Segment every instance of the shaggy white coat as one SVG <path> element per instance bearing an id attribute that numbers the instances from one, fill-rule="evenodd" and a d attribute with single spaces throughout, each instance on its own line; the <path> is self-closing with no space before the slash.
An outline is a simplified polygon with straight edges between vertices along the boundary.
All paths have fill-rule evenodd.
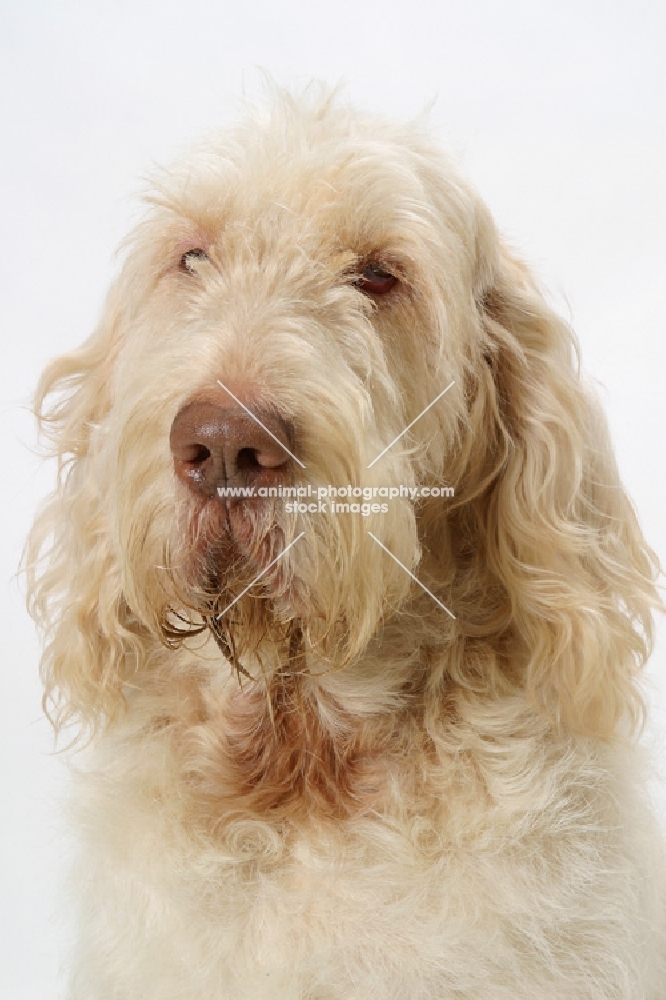
<path id="1" fill-rule="evenodd" d="M 496 232 L 485 206 L 422 132 L 359 115 L 327 98 L 296 100 L 283 96 L 158 179 L 98 328 L 78 352 L 52 362 L 40 384 L 36 411 L 61 460 L 60 484 L 34 526 L 29 557 L 33 611 L 47 634 L 43 666 L 47 709 L 58 727 L 77 722 L 88 747 L 76 761 L 75 815 L 82 845 L 73 879 L 80 924 L 68 995 L 73 1000 L 653 1000 L 666 997 L 666 944 L 662 841 L 646 802 L 643 764 L 632 733 L 642 717 L 636 675 L 649 653 L 655 569 L 616 471 L 603 419 L 577 371 L 574 339 Z M 175 477 L 168 431 L 187 401 L 213 395 L 219 378 L 258 405 L 271 407 L 293 427 L 300 482 L 344 485 L 452 485 L 456 499 L 390 502 L 388 513 L 358 516 L 287 515 L 282 505 L 237 511 L 223 528 L 219 500 L 196 501 Z M 305 536 L 230 611 L 219 646 L 209 629 L 211 610 L 221 609 L 301 531 Z M 395 274 L 397 285 L 383 296 L 364 295 L 357 278 L 369 262 Z M 454 387 L 370 470 L 366 466 L 454 379 Z M 456 615 L 452 619 L 370 538 L 370 531 Z"/>

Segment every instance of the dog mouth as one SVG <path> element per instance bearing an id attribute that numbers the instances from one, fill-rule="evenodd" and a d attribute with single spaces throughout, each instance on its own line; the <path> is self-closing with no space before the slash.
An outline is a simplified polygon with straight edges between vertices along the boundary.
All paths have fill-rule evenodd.
<path id="1" fill-rule="evenodd" d="M 300 590 L 292 561 L 282 557 L 294 540 L 292 526 L 281 517 L 273 499 L 258 497 L 240 497 L 201 496 L 194 500 L 190 494 L 182 503 L 176 523 L 175 539 L 169 563 L 170 575 L 176 591 L 176 605 L 179 609 L 173 621 L 165 623 L 165 635 L 175 640 L 184 632 L 202 631 L 197 622 L 209 629 L 226 657 L 238 666 L 240 651 L 233 635 L 255 638 L 244 642 L 257 648 L 264 637 L 279 635 L 281 643 L 298 617 L 298 594 Z"/>
<path id="2" fill-rule="evenodd" d="M 182 512 L 177 535 L 186 542 L 182 548 L 181 569 L 184 579 L 196 588 L 202 588 L 208 593 L 221 597 L 244 588 L 253 580 L 260 578 L 266 589 L 278 593 L 285 585 L 276 562 L 273 573 L 267 568 L 288 543 L 287 534 L 275 502 L 272 498 L 256 497 L 214 497 L 194 505 L 187 501 Z"/>
<path id="3" fill-rule="evenodd" d="M 209 493 L 208 485 L 198 496 L 190 494 L 183 499 L 182 514 L 179 519 L 178 534 L 185 542 L 186 561 L 194 571 L 194 579 L 219 589 L 226 580 L 242 580 L 249 574 L 253 577 L 260 573 L 270 561 L 271 554 L 284 540 L 283 514 L 274 498 L 258 494 L 257 479 L 249 479 L 237 474 Z"/>

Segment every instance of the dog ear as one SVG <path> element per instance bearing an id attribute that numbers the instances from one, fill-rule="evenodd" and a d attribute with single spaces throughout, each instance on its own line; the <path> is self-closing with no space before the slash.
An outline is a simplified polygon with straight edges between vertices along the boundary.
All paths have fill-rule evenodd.
<path id="1" fill-rule="evenodd" d="M 49 452 L 58 462 L 57 487 L 37 516 L 26 546 L 29 610 L 46 635 L 41 667 L 44 686 L 44 709 L 57 731 L 72 720 L 83 723 L 84 728 L 93 732 L 104 718 L 112 717 L 122 699 L 123 676 L 138 638 L 132 633 L 119 582 L 118 571 L 111 550 L 102 493 L 104 488 L 94 470 L 94 457 L 104 438 L 104 421 L 112 405 L 112 374 L 122 337 L 123 317 L 122 279 L 111 289 L 98 330 L 77 350 L 54 360 L 44 371 L 35 394 L 35 412 L 42 435 L 50 442 Z"/>
<path id="2" fill-rule="evenodd" d="M 526 269 L 502 249 L 493 282 L 483 295 L 481 310 L 485 374 L 480 379 L 477 395 L 486 395 L 482 408 L 485 421 L 483 474 L 477 481 L 484 484 L 474 502 L 478 528 L 482 533 L 486 574 L 499 583 L 506 600 L 504 629 L 509 621 L 513 639 L 508 648 L 524 665 L 523 676 L 532 699 L 562 726 L 582 733 L 609 736 L 624 718 L 635 724 L 641 720 L 643 707 L 634 677 L 651 652 L 652 627 L 651 610 L 660 603 L 654 585 L 658 569 L 656 558 L 644 541 L 632 506 L 619 478 L 604 418 L 599 405 L 579 377 L 575 339 L 566 324 L 547 305 Z"/>

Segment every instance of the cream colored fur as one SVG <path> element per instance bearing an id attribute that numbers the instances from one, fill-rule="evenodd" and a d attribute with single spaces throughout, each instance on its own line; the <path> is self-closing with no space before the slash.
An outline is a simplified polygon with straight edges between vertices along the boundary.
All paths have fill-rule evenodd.
<path id="1" fill-rule="evenodd" d="M 32 607 L 47 636 L 43 665 L 47 710 L 58 728 L 76 724 L 86 748 L 76 760 L 75 814 L 82 845 L 74 880 L 80 935 L 68 993 L 72 1000 L 651 1000 L 666 996 L 666 941 L 662 843 L 646 801 L 643 764 L 633 736 L 643 715 L 636 674 L 649 654 L 655 568 L 617 474 L 601 414 L 577 372 L 574 337 L 500 239 L 484 204 L 422 132 L 356 114 L 326 96 L 294 100 L 283 95 L 158 179 L 96 333 L 75 353 L 52 362 L 40 383 L 36 410 L 61 462 L 59 485 L 35 524 L 29 551 Z M 455 500 L 393 501 L 385 515 L 287 515 L 280 505 L 239 515 L 234 573 L 221 563 L 214 501 L 197 505 L 174 476 L 168 431 L 185 403 L 214 389 L 219 377 L 292 423 L 304 482 L 346 485 L 453 485 Z M 306 534 L 234 608 L 225 623 L 229 662 L 208 631 L 205 574 L 215 563 L 220 610 L 300 532 Z M 372 300 L 355 283 L 366 262 L 379 262 L 399 279 L 391 293 Z M 370 471 L 366 465 L 454 379 L 454 387 Z M 457 617 L 451 619 L 367 534 L 374 533 Z M 189 272 L 178 264 L 195 247 L 206 252 Z"/>

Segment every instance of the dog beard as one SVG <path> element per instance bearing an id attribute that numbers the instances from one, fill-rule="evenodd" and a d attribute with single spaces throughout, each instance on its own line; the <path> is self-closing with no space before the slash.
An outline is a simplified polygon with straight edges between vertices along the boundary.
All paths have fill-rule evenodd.
<path id="1" fill-rule="evenodd" d="M 166 559 L 177 600 L 165 609 L 161 627 L 164 639 L 170 644 L 178 644 L 187 636 L 208 630 L 238 675 L 253 676 L 254 671 L 243 664 L 242 659 L 248 658 L 265 674 L 269 659 L 302 664 L 303 634 L 301 620 L 318 620 L 311 601 L 306 604 L 306 589 L 296 575 L 295 564 L 281 557 L 294 539 L 295 525 L 279 515 L 274 502 L 266 499 L 223 499 L 213 498 L 194 508 L 191 502 L 183 505 L 178 521 L 177 539 L 172 557 Z"/>

